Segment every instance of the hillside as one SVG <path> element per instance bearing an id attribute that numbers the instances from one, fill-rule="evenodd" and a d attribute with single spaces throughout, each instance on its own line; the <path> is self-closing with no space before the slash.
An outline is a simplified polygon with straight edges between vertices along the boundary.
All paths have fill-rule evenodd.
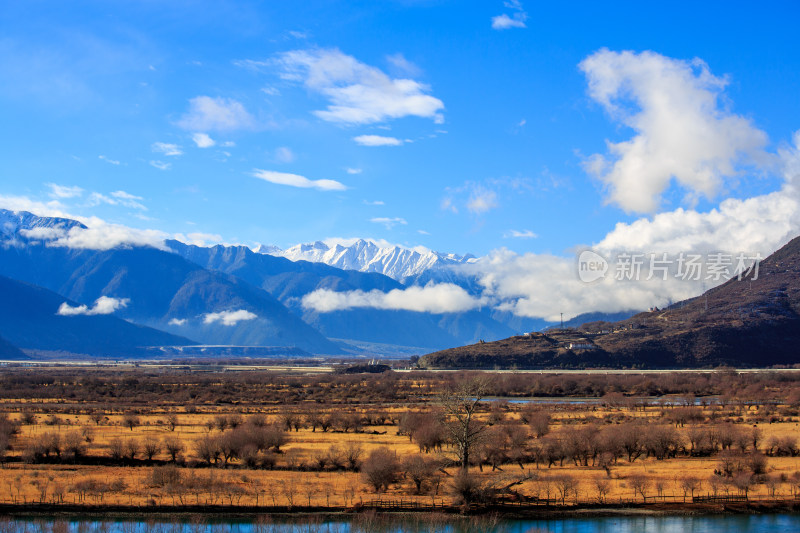
<path id="1" fill-rule="evenodd" d="M 564 367 L 637 367 L 660 368 L 683 367 L 707 367 L 725 365 L 752 367 L 800 363 L 797 347 L 800 342 L 800 238 L 796 238 L 761 263 L 757 279 L 732 279 L 698 297 L 675 304 L 664 310 L 642 313 L 618 322 L 589 322 L 576 329 L 554 330 L 441 351 L 426 355 L 421 360 L 421 365 L 427 367 L 468 368 L 518 367 L 523 368 Z"/>
<path id="2" fill-rule="evenodd" d="M 75 308 L 77 303 L 46 289 L 0 276 L 0 335 L 18 347 L 25 349 L 65 352 L 95 356 L 107 356 L 114 357 L 146 355 L 148 346 L 194 344 L 191 340 L 151 328 L 130 323 L 112 315 L 86 315 L 62 316 L 56 313 L 63 302 Z M 0 341 L 0 354 L 3 349 Z"/>
<path id="3" fill-rule="evenodd" d="M 27 357 L 24 353 L 15 346 L 6 340 L 0 337 L 0 359 L 9 360 L 26 359 Z"/>
<path id="4" fill-rule="evenodd" d="M 492 318 L 487 310 L 439 315 L 417 312 L 365 308 L 333 311 L 323 313 L 303 308 L 300 300 L 305 295 L 321 288 L 341 292 L 357 290 L 368 292 L 374 290 L 384 292 L 405 287 L 401 283 L 381 273 L 344 270 L 323 263 L 300 260 L 295 261 L 262 253 L 257 253 L 244 246 L 224 246 L 200 247 L 171 240 L 166 244 L 182 257 L 212 271 L 218 271 L 235 276 L 270 293 L 309 324 L 328 337 L 346 340 L 432 349 L 473 342 L 479 338 L 497 339 L 513 334 L 515 330 Z"/>
<path id="5" fill-rule="evenodd" d="M 174 253 L 145 246 L 115 248 L 107 250 L 74 249 L 48 245 L 46 230 L 33 232 L 31 228 L 57 228 L 69 224 L 68 220 L 34 216 L 23 212 L 12 214 L 0 211 L 9 222 L 0 251 L 0 274 L 46 288 L 80 304 L 90 305 L 101 296 L 128 299 L 128 305 L 117 313 L 119 317 L 210 345 L 295 346 L 313 353 L 335 354 L 342 353 L 339 345 L 331 341 L 288 309 L 268 292 L 229 274 L 209 270 Z"/>

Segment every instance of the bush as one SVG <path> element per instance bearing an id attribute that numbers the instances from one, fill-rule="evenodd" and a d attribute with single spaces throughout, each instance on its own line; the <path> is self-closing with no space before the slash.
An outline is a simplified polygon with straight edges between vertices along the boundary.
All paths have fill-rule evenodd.
<path id="1" fill-rule="evenodd" d="M 396 482 L 400 473 L 400 465 L 396 453 L 383 446 L 371 452 L 364 461 L 361 468 L 362 477 L 364 481 L 373 487 L 376 492 L 384 492 L 391 484 Z"/>

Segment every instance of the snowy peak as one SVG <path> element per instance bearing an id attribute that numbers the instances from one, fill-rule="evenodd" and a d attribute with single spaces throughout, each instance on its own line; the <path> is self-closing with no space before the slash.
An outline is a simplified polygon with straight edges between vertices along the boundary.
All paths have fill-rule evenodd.
<path id="1" fill-rule="evenodd" d="M 23 241 L 52 238 L 69 230 L 74 227 L 87 228 L 76 220 L 54 217 L 41 217 L 25 211 L 12 211 L 0 208 L 0 235 L 7 244 L 13 244 L 23 238 Z"/>
<path id="2" fill-rule="evenodd" d="M 380 273 L 402 282 L 417 277 L 430 270 L 443 270 L 449 267 L 475 261 L 474 257 L 470 255 L 444 254 L 421 247 L 411 249 L 396 245 L 364 239 L 338 240 L 331 239 L 308 244 L 298 244 L 283 251 L 273 246 L 261 246 L 258 251 L 266 254 L 284 257 L 293 261 L 302 260 L 327 264 L 340 269 Z"/>

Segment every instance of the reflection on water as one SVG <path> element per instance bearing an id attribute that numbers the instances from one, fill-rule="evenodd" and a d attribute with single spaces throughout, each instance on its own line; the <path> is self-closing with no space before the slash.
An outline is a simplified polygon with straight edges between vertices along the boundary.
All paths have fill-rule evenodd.
<path id="1" fill-rule="evenodd" d="M 325 521 L 321 518 L 297 519 L 290 522 L 261 518 L 251 521 L 209 521 L 202 517 L 171 522 L 149 520 L 135 521 L 126 520 L 104 521 L 85 519 L 60 520 L 54 519 L 25 520 L 21 519 L 0 519 L 0 533 L 407 533 L 639 533 L 739 533 L 785 531 L 800 531 L 800 515 L 760 515 L 681 517 L 617 517 L 515 521 L 481 517 L 474 518 L 454 517 L 442 515 L 386 516 L 364 514 L 347 521 Z"/>

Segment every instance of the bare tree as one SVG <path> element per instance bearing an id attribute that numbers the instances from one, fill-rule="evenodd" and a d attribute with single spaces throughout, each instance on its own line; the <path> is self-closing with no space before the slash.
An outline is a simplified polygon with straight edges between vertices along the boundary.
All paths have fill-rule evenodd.
<path id="1" fill-rule="evenodd" d="M 642 497 L 644 502 L 646 502 L 647 492 L 650 485 L 650 480 L 648 476 L 640 473 L 629 475 L 628 479 L 628 483 L 630 487 L 634 493 L 634 498 L 638 493 Z"/>
<path id="2" fill-rule="evenodd" d="M 568 474 L 560 474 L 552 478 L 558 495 L 561 499 L 563 506 L 568 498 L 573 495 L 577 501 L 577 495 L 578 481 L 572 476 Z"/>
<path id="3" fill-rule="evenodd" d="M 170 436 L 165 438 L 163 442 L 163 446 L 167 454 L 169 454 L 173 462 L 177 462 L 179 456 L 184 450 L 184 445 L 182 441 L 174 436 Z"/>
<path id="4" fill-rule="evenodd" d="M 144 441 L 142 446 L 142 450 L 144 454 L 148 461 L 152 461 L 154 457 L 160 453 L 161 449 L 161 444 L 155 437 L 149 436 Z"/>
<path id="5" fill-rule="evenodd" d="M 680 486 L 683 493 L 684 501 L 685 503 L 687 494 L 693 498 L 695 493 L 701 486 L 701 480 L 693 476 L 685 476 L 680 479 Z"/>
<path id="6" fill-rule="evenodd" d="M 396 453 L 384 447 L 373 450 L 367 457 L 361 468 L 362 478 L 378 492 L 383 492 L 393 483 L 397 481 L 400 471 L 400 465 Z"/>
<path id="7" fill-rule="evenodd" d="M 481 439 L 488 426 L 485 422 L 480 421 L 475 416 L 480 403 L 489 390 L 489 379 L 484 376 L 479 376 L 463 380 L 446 389 L 440 396 L 440 402 L 448 419 L 446 426 L 452 440 L 456 447 L 456 453 L 462 469 L 466 470 L 470 463 L 470 454 L 475 446 Z"/>
<path id="8" fill-rule="evenodd" d="M 594 484 L 597 494 L 598 503 L 602 504 L 606 502 L 605 501 L 611 489 L 611 483 L 608 479 L 602 478 L 595 478 Z"/>
<path id="9" fill-rule="evenodd" d="M 406 476 L 414 483 L 416 490 L 416 494 L 422 494 L 423 485 L 431 479 L 436 473 L 439 467 L 439 462 L 435 460 L 420 454 L 416 454 L 407 457 L 403 462 L 402 466 Z"/>
<path id="10" fill-rule="evenodd" d="M 124 426 L 129 428 L 131 431 L 136 427 L 140 425 L 140 419 L 135 413 L 129 412 L 124 415 L 122 422 Z"/>

